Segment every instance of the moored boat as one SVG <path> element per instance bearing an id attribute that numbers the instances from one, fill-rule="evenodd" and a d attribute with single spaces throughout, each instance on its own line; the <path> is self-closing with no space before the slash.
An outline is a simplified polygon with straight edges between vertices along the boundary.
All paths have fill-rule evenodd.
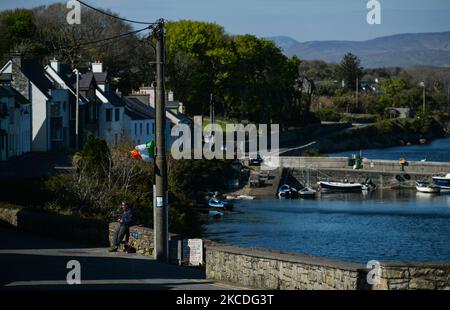
<path id="1" fill-rule="evenodd" d="M 293 199 L 298 198 L 299 195 L 298 190 L 286 184 L 283 184 L 279 189 L 277 194 L 278 198 L 280 198 Z"/>
<path id="2" fill-rule="evenodd" d="M 212 197 L 214 198 L 210 198 L 208 202 L 208 205 L 213 208 L 219 208 L 227 210 L 232 210 L 233 208 L 233 204 L 225 200 Z"/>
<path id="3" fill-rule="evenodd" d="M 317 191 L 311 188 L 307 187 L 301 189 L 298 193 L 301 198 L 308 199 L 314 199 L 317 193 Z"/>
<path id="4" fill-rule="evenodd" d="M 437 185 L 432 185 L 428 182 L 423 182 L 419 181 L 417 182 L 416 183 L 416 188 L 418 192 L 432 194 L 436 194 L 440 192 L 440 187 L 436 186 Z"/>
<path id="5" fill-rule="evenodd" d="M 219 218 L 223 216 L 225 214 L 222 212 L 214 210 L 210 210 L 209 213 L 209 215 L 213 217 L 214 218 Z"/>
<path id="6" fill-rule="evenodd" d="M 246 195 L 240 195 L 236 198 L 244 200 L 254 200 L 255 198 L 254 196 Z"/>
<path id="7" fill-rule="evenodd" d="M 447 173 L 445 177 L 439 176 L 432 177 L 433 183 L 437 186 L 442 190 L 450 190 L 450 173 Z"/>
<path id="8" fill-rule="evenodd" d="M 321 188 L 321 189 L 329 191 L 352 192 L 360 192 L 363 190 L 364 184 L 360 183 L 340 182 L 319 181 L 318 183 Z"/>

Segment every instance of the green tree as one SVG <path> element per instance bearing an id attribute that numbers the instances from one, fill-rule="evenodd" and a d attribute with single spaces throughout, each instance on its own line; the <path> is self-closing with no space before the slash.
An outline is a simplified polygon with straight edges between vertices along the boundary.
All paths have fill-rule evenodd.
<path id="1" fill-rule="evenodd" d="M 360 82 L 363 74 L 363 69 L 360 65 L 360 61 L 359 58 L 351 53 L 347 53 L 343 58 L 338 69 L 339 78 L 344 81 L 345 85 L 345 89 L 352 91 L 356 89 L 356 82 L 358 78 Z"/>
<path id="2" fill-rule="evenodd" d="M 6 55 L 6 53 L 13 51 L 25 52 L 29 52 L 35 44 L 34 37 L 36 33 L 36 27 L 34 21 L 34 17 L 31 11 L 23 9 L 17 9 L 13 11 L 4 11 L 0 13 L 0 33 L 1 37 L 0 44 L 0 57 Z"/>

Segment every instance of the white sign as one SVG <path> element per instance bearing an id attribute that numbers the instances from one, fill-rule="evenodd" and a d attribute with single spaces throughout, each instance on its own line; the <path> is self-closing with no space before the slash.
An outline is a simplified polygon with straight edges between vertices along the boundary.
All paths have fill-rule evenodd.
<path id="1" fill-rule="evenodd" d="M 202 265 L 203 261 L 203 246 L 202 239 L 186 239 L 188 240 L 183 240 L 183 260 L 192 266 L 197 266 Z"/>
<path id="2" fill-rule="evenodd" d="M 156 207 L 158 208 L 162 208 L 164 205 L 163 201 L 163 197 L 156 197 Z"/>

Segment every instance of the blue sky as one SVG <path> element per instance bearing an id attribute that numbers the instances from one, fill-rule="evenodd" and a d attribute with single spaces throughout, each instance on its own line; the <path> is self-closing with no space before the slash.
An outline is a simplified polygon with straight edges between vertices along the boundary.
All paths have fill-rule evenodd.
<path id="1" fill-rule="evenodd" d="M 382 9 L 382 25 L 368 25 L 366 21 L 367 10 L 366 5 L 369 0 L 159 0 L 84 0 L 89 4 L 101 8 L 108 8 L 126 18 L 148 21 L 152 21 L 161 17 L 172 20 L 187 19 L 216 22 L 224 26 L 228 33 L 237 34 L 249 33 L 264 37 L 278 35 L 286 35 L 301 41 L 324 40 L 365 40 L 381 36 L 404 33 L 450 31 L 450 0 L 380 0 Z M 0 9 L 7 9 L 21 7 L 30 7 L 62 1 L 52 0 L 0 0 Z"/>

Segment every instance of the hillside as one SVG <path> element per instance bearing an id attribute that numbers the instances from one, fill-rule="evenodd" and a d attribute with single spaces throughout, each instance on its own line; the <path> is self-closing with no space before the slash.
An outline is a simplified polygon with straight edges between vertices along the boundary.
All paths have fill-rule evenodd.
<path id="1" fill-rule="evenodd" d="M 368 68 L 383 67 L 408 67 L 422 65 L 440 67 L 450 67 L 450 30 L 449 32 L 435 33 L 403 34 L 377 38 L 365 41 L 321 41 L 299 42 L 291 38 L 283 36 L 269 38 L 282 48 L 287 55 L 297 55 L 299 58 L 307 60 L 323 60 L 327 62 L 340 62 L 344 54 L 351 52 L 360 58 L 363 66 Z"/>

